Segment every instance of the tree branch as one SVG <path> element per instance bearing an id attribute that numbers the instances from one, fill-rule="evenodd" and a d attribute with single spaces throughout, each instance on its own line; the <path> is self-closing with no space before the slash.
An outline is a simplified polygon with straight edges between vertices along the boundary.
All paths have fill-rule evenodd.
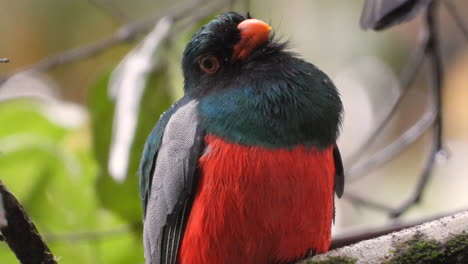
<path id="1" fill-rule="evenodd" d="M 428 158 L 424 166 L 422 173 L 417 182 L 416 187 L 412 192 L 411 196 L 398 208 L 391 213 L 391 217 L 398 217 L 408 210 L 411 207 L 419 202 L 432 173 L 435 163 L 437 154 L 443 151 L 442 140 L 442 107 L 441 109 L 442 99 L 441 92 L 443 81 L 443 73 L 442 60 L 439 45 L 439 37 L 436 18 L 437 6 L 438 1 L 433 1 L 428 8 L 426 16 L 426 22 L 429 33 L 429 37 L 427 51 L 431 66 L 430 82 L 432 91 L 432 104 L 434 108 L 435 116 L 434 118 L 431 148 Z"/>
<path id="2" fill-rule="evenodd" d="M 382 263 L 393 263 L 388 261 L 393 259 L 398 259 L 408 253 L 411 259 L 404 262 L 396 262 L 399 263 L 428 263 L 427 256 L 435 258 L 429 263 L 467 263 L 465 262 L 456 262 L 457 259 L 468 259 L 468 211 L 460 213 L 421 225 L 384 236 L 365 241 L 349 246 L 334 250 L 324 254 L 315 256 L 299 263 L 325 263 L 320 261 L 330 260 L 331 257 L 356 260 L 353 262 L 345 262 L 358 264 L 371 263 L 375 264 Z M 456 259 L 451 261 L 452 258 Z"/>
<path id="3" fill-rule="evenodd" d="M 359 179 L 369 174 L 369 172 L 381 166 L 394 158 L 409 145 L 415 141 L 429 128 L 433 121 L 431 106 L 428 111 L 431 113 L 426 113 L 414 126 L 409 129 L 396 140 L 375 154 L 369 159 L 361 163 L 357 163 L 345 172 L 347 178 L 347 182 L 351 182 Z M 429 33 L 426 29 L 419 44 L 412 53 L 411 58 L 403 70 L 401 76 L 401 81 L 402 91 L 388 113 L 364 143 L 352 154 L 346 163 L 351 164 L 356 163 L 365 151 L 372 146 L 375 141 L 397 111 L 403 100 L 411 89 L 411 86 L 423 62 L 429 46 Z"/>
<path id="4" fill-rule="evenodd" d="M 22 264 L 35 264 L 39 263 L 44 264 L 55 264 L 57 263 L 52 253 L 40 235 L 35 226 L 30 220 L 27 214 L 16 198 L 14 196 L 0 180 L 0 194 L 3 199 L 7 225 L 0 228 L 0 230 L 5 240 Z"/>
<path id="5" fill-rule="evenodd" d="M 0 58 L 0 63 L 5 63 L 9 62 L 9 59 L 7 58 Z"/>
<path id="6" fill-rule="evenodd" d="M 402 90 L 386 115 L 368 137 L 366 141 L 353 153 L 352 153 L 345 163 L 349 164 L 356 164 L 363 155 L 376 141 L 378 137 L 396 113 L 403 100 L 411 89 L 416 76 L 423 62 L 428 41 L 428 34 L 425 32 L 420 42 L 411 53 L 410 59 L 409 60 L 402 71 L 400 81 Z M 359 174 L 353 174 L 346 171 L 345 173 L 348 182 L 358 179 L 368 174 L 367 172 Z"/>
<path id="7" fill-rule="evenodd" d="M 456 24 L 462 32 L 466 40 L 468 40 L 468 26 L 465 25 L 463 21 L 462 17 L 459 13 L 457 8 L 455 5 L 455 4 L 448 0 L 445 0 L 441 2 L 443 2 L 454 20 Z"/>
<path id="8" fill-rule="evenodd" d="M 374 169 L 379 167 L 389 161 L 395 157 L 409 145 L 411 144 L 421 137 L 433 123 L 435 118 L 435 114 L 431 106 L 430 109 L 410 128 L 406 131 L 398 138 L 388 145 L 381 150 L 375 153 L 365 161 L 354 166 L 349 170 L 347 175 L 354 175 L 365 174 Z"/>
<path id="9" fill-rule="evenodd" d="M 389 224 L 381 227 L 360 229 L 351 231 L 334 236 L 333 235 L 332 243 L 329 249 L 336 249 L 363 241 L 375 238 L 405 229 L 421 225 L 425 223 L 434 221 L 441 218 L 454 215 L 463 212 L 468 211 L 467 209 L 461 209 L 463 210 L 458 210 L 447 213 L 440 214 L 412 221 L 402 221 L 394 220 Z"/>
<path id="10" fill-rule="evenodd" d="M 191 1 L 187 0 L 175 6 L 156 14 L 150 18 L 122 26 L 111 35 L 103 39 L 91 44 L 66 51 L 46 58 L 38 62 L 23 68 L 17 69 L 12 72 L 7 74 L 0 79 L 0 85 L 2 83 L 12 76 L 18 73 L 32 71 L 46 71 L 62 65 L 70 63 L 90 57 L 95 56 L 115 46 L 125 43 L 131 42 L 151 29 L 158 20 L 165 16 L 172 18 L 175 22 L 183 19 L 187 17 L 196 16 L 198 11 L 194 12 L 196 10 L 206 2 L 210 2 L 207 0 L 197 0 Z"/>
<path id="11" fill-rule="evenodd" d="M 362 197 L 352 192 L 348 191 L 343 194 L 343 198 L 348 200 L 352 205 L 357 206 L 362 206 L 370 208 L 381 212 L 388 213 L 394 210 L 391 207 Z"/>

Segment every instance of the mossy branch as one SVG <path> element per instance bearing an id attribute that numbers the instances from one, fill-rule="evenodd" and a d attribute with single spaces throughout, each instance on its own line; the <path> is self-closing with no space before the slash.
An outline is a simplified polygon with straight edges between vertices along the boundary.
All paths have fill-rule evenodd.
<path id="1" fill-rule="evenodd" d="M 373 239 L 364 241 L 356 244 L 331 251 L 325 254 L 319 255 L 299 263 L 303 264 L 349 264 L 353 263 L 360 264 L 417 264 L 421 263 L 428 264 L 455 264 L 468 263 L 468 211 L 439 219 L 425 224 Z"/>

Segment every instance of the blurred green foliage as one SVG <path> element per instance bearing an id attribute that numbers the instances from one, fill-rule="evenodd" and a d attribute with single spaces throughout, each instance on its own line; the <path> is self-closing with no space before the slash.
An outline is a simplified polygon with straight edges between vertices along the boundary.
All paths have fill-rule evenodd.
<path id="1" fill-rule="evenodd" d="M 130 159 L 125 180 L 121 183 L 116 182 L 108 173 L 108 161 L 112 135 L 115 101 L 109 97 L 109 84 L 112 72 L 108 70 L 102 73 L 89 90 L 86 118 L 90 120 L 77 127 L 71 128 L 54 120 L 48 107 L 59 102 L 30 99 L 14 100 L 0 103 L 0 123 L 9 125 L 0 127 L 0 177 L 21 202 L 60 263 L 143 263 L 141 202 L 139 196 L 137 172 L 145 140 L 162 113 L 172 105 L 173 97 L 179 97 L 183 80 L 180 74 L 180 57 L 185 44 L 193 33 L 192 29 L 180 35 L 162 49 L 167 55 L 147 77 L 146 84 L 139 110 L 138 123 L 130 152 Z M 5 243 L 0 243 L 0 263 L 19 263 Z"/>
<path id="2" fill-rule="evenodd" d="M 137 129 L 131 149 L 130 162 L 125 181 L 121 184 L 111 178 L 107 170 L 113 124 L 115 103 L 108 95 L 111 72 L 104 73 L 90 90 L 88 106 L 90 123 L 86 122 L 78 127 L 70 128 L 59 122 L 52 121 L 49 106 L 60 102 L 27 99 L 7 101 L 0 104 L 0 123 L 9 125 L 0 127 L 0 177 L 22 203 L 39 230 L 44 236 L 54 255 L 60 259 L 60 263 L 143 263 L 143 252 L 141 238 L 141 204 L 138 193 L 138 168 L 143 146 L 147 136 L 163 112 L 171 105 L 169 63 L 163 63 L 149 74 L 140 106 Z M 0 263 L 17 263 L 16 258 L 5 243 L 0 243 Z"/>
<path id="3" fill-rule="evenodd" d="M 97 56 L 59 67 L 47 73 L 66 100 L 82 103 L 89 121 L 72 128 L 52 120 L 47 107 L 54 102 L 25 99 L 0 103 L 0 178 L 21 202 L 60 263 L 144 263 L 141 233 L 141 204 L 139 199 L 137 169 L 144 141 L 161 114 L 174 100 L 182 95 L 182 79 L 180 64 L 183 48 L 194 31 L 213 17 L 211 16 L 171 39 L 163 57 L 166 63 L 150 75 L 140 108 L 139 122 L 131 151 L 131 158 L 125 181 L 117 184 L 108 174 L 108 159 L 114 110 L 114 102 L 108 97 L 109 65 L 116 65 L 133 45 L 122 45 Z M 362 32 L 357 25 L 362 2 L 316 1 L 299 0 L 294 1 L 249 1 L 249 9 L 255 16 L 271 22 L 278 36 L 292 40 L 292 50 L 296 51 L 328 72 L 338 74 L 344 66 L 353 67 L 362 57 L 380 55 L 397 70 L 406 60 L 409 46 L 414 44 L 418 27 L 409 27 L 406 31 L 385 33 Z M 5 37 L 0 43 L 0 57 L 9 57 L 12 62 L 0 65 L 0 72 L 13 71 L 53 54 L 92 43 L 109 35 L 120 26 L 110 14 L 93 5 L 93 1 L 23 0 L 5 2 L 0 12 L 0 30 Z M 175 5 L 174 1 L 156 1 L 144 0 L 134 1 L 116 0 L 107 2 L 124 11 L 131 21 L 148 17 L 168 6 Z M 0 242 L 0 264 L 19 263 L 6 244 Z M 460 35 L 444 29 L 451 38 Z M 396 174 L 407 178 L 407 173 Z M 380 184 L 393 192 L 386 184 Z M 390 179 L 396 175 L 392 170 Z"/>
<path id="4" fill-rule="evenodd" d="M 59 259 L 59 263 L 143 263 L 142 224 L 141 202 L 139 198 L 138 179 L 137 172 L 145 140 L 162 113 L 171 106 L 174 99 L 181 96 L 183 79 L 180 70 L 180 62 L 183 48 L 195 30 L 211 19 L 207 18 L 184 32 L 167 41 L 162 50 L 161 60 L 146 79 L 146 86 L 140 105 L 137 128 L 130 152 L 130 159 L 125 180 L 121 183 L 114 180 L 108 173 L 108 161 L 112 135 L 115 101 L 109 97 L 109 84 L 112 72 L 108 70 L 110 65 L 115 65 L 115 58 L 107 62 L 105 67 L 97 67 L 91 78 L 95 79 L 90 87 L 87 83 L 91 80 L 76 82 L 72 86 L 82 86 L 84 91 L 88 91 L 86 108 L 79 106 L 85 113 L 87 121 L 77 127 L 70 127 L 54 120 L 52 116 L 60 113 L 50 112 L 49 106 L 63 101 L 41 101 L 34 99 L 25 99 L 0 102 L 0 123 L 9 125 L 0 126 L 0 178 L 21 202 L 54 254 Z M 0 263 L 19 263 L 5 243 L 0 243 Z M 55 111 L 61 111 L 59 106 Z"/>
<path id="5" fill-rule="evenodd" d="M 87 125 L 73 129 L 66 128 L 48 119 L 42 103 L 30 100 L 20 100 L 0 104 L 0 123 L 9 125 L 0 127 L 0 173 L 2 180 L 14 193 L 21 202 L 37 227 L 49 242 L 52 252 L 59 258 L 61 263 L 143 263 L 143 255 L 139 232 L 132 232 L 128 221 L 101 207 L 98 195 L 94 187 L 97 179 L 98 166 L 93 156 L 90 141 L 90 131 Z M 0 263 L 17 263 L 17 260 L 5 243 L 0 243 Z M 89 235 L 80 235 L 85 230 Z M 102 232 L 108 233 L 101 237 Z"/>

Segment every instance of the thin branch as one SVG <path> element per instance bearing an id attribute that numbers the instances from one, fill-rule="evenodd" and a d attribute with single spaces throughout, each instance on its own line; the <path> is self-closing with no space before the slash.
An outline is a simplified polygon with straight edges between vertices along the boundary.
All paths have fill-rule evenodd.
<path id="1" fill-rule="evenodd" d="M 420 42 L 411 53 L 411 56 L 408 62 L 405 66 L 401 74 L 400 82 L 402 90 L 386 115 L 380 122 L 379 124 L 368 137 L 366 141 L 347 159 L 346 164 L 356 164 L 366 151 L 375 143 L 377 138 L 389 123 L 389 122 L 396 113 L 403 100 L 409 92 L 422 64 L 424 60 L 425 51 L 427 47 L 428 39 L 426 31 Z M 345 174 L 348 181 L 355 180 L 367 174 L 350 174 L 346 171 Z"/>
<path id="2" fill-rule="evenodd" d="M 70 63 L 90 57 L 95 56 L 113 47 L 124 43 L 131 42 L 141 35 L 149 31 L 159 19 L 165 16 L 171 17 L 175 22 L 183 19 L 187 17 L 196 16 L 199 8 L 205 2 L 209 2 L 206 0 L 197 0 L 195 1 L 185 1 L 173 7 L 156 14 L 150 18 L 129 24 L 123 26 L 108 37 L 91 44 L 66 51 L 46 58 L 36 63 L 23 68 L 17 69 L 0 79 L 0 84 L 2 83 L 15 74 L 23 72 L 34 71 L 46 71 L 62 65 Z"/>
<path id="3" fill-rule="evenodd" d="M 429 35 L 426 52 L 430 59 L 432 70 L 431 74 L 432 96 L 432 101 L 429 110 L 425 113 L 421 119 L 396 140 L 374 155 L 364 162 L 356 165 L 349 170 L 347 175 L 352 179 L 357 179 L 358 175 L 365 175 L 370 171 L 381 166 L 395 157 L 409 145 L 422 136 L 427 129 L 433 126 L 434 130 L 432 137 L 432 147 L 430 151 L 429 156 L 425 163 L 420 177 L 410 197 L 402 205 L 395 209 L 391 210 L 390 217 L 398 217 L 415 204 L 419 202 L 429 179 L 435 162 L 436 155 L 442 151 L 442 129 L 441 106 L 441 89 L 443 81 L 442 62 L 439 52 L 438 35 L 434 18 L 436 8 L 434 2 L 428 7 L 427 18 L 427 24 Z M 372 203 L 361 198 L 351 197 L 351 199 L 371 208 L 381 210 L 384 206 Z"/>
<path id="4" fill-rule="evenodd" d="M 439 42 L 439 34 L 437 26 L 437 1 L 434 1 L 429 5 L 426 17 L 426 21 L 429 33 L 429 42 L 427 52 L 431 66 L 431 86 L 433 94 L 433 103 L 435 107 L 436 113 L 434 128 L 435 134 L 434 142 L 435 144 L 435 151 L 438 152 L 443 149 L 442 141 L 443 137 L 442 108 L 442 96 L 441 92 L 443 83 L 443 65 Z"/>
<path id="5" fill-rule="evenodd" d="M 422 172 L 418 179 L 416 186 L 412 192 L 410 197 L 405 201 L 397 208 L 390 213 L 390 217 L 394 218 L 398 218 L 410 208 L 416 204 L 420 202 L 421 198 L 429 180 L 435 163 L 435 158 L 438 152 L 434 144 L 431 149 L 429 156 L 425 164 Z M 434 132 L 433 137 L 433 144 L 435 143 L 437 137 Z"/>
<path id="6" fill-rule="evenodd" d="M 430 178 L 435 162 L 436 155 L 443 150 L 442 141 L 442 107 L 441 109 L 442 99 L 441 92 L 443 81 L 443 72 L 442 61 L 439 47 L 438 38 L 439 37 L 436 20 L 437 1 L 433 1 L 428 8 L 426 17 L 426 21 L 429 32 L 429 41 L 427 53 L 431 64 L 431 76 L 432 97 L 435 114 L 435 118 L 433 126 L 432 145 L 430 153 L 417 184 L 410 197 L 397 209 L 391 213 L 391 217 L 398 217 L 405 212 L 411 207 L 419 202 Z"/>
<path id="7" fill-rule="evenodd" d="M 117 24 L 127 23 L 130 20 L 128 16 L 118 8 L 109 1 L 103 0 L 88 0 L 91 4 L 108 14 Z"/>
<path id="8" fill-rule="evenodd" d="M 55 264 L 57 263 L 52 253 L 40 235 L 35 226 L 31 221 L 21 205 L 11 192 L 7 188 L 0 180 L 0 195 L 2 196 L 8 226 L 0 228 L 0 230 L 5 240 L 22 264 L 34 264 L 38 263 L 49 264 Z"/>
<path id="9" fill-rule="evenodd" d="M 388 145 L 379 151 L 375 153 L 365 161 L 354 166 L 350 168 L 348 172 L 347 177 L 354 178 L 358 175 L 362 174 L 366 174 L 370 171 L 379 167 L 396 157 L 400 153 L 407 148 L 407 147 L 421 137 L 433 123 L 435 118 L 435 113 L 432 109 L 434 107 L 430 107 L 418 121 L 411 127 L 407 130 L 398 138 Z"/>
<path id="10" fill-rule="evenodd" d="M 465 25 L 463 20 L 462 17 L 458 11 L 457 6 L 456 8 L 455 4 L 448 0 L 444 0 L 446 1 L 442 1 L 445 5 L 450 14 L 454 20 L 456 24 L 462 32 L 467 41 L 468 39 L 468 26 Z"/>
<path id="11" fill-rule="evenodd" d="M 425 223 L 434 221 L 441 218 L 457 214 L 463 212 L 467 211 L 467 209 L 463 209 L 459 210 L 456 210 L 448 213 L 444 213 L 430 216 L 430 217 L 423 218 L 412 221 L 407 221 L 403 222 L 399 221 L 394 221 L 388 225 L 380 227 L 374 228 L 368 228 L 350 231 L 334 236 L 333 235 L 332 243 L 329 249 L 334 249 L 339 248 L 360 242 L 361 241 L 371 239 L 385 235 L 405 229 L 420 225 Z"/>
<path id="12" fill-rule="evenodd" d="M 392 212 L 393 210 L 394 209 L 389 206 L 385 205 L 359 196 L 349 191 L 348 191 L 344 193 L 343 198 L 347 200 L 352 204 L 355 206 L 361 206 L 365 207 L 386 213 Z"/>

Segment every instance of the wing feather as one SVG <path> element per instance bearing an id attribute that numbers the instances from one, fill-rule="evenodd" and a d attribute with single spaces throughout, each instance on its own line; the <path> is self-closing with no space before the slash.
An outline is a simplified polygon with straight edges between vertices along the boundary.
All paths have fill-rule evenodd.
<path id="1" fill-rule="evenodd" d="M 335 179 L 334 188 L 335 192 L 339 199 L 343 195 L 345 182 L 344 181 L 344 170 L 341 155 L 339 149 L 337 145 L 335 145 L 333 151 L 333 155 L 335 166 Z"/>
<path id="2" fill-rule="evenodd" d="M 169 117 L 165 117 L 162 133 L 157 131 L 153 134 L 161 137 L 155 151 L 155 145 L 146 147 L 143 157 L 152 161 L 142 161 L 146 170 L 142 169 L 141 181 L 145 181 L 141 185 L 148 188 L 142 191 L 142 197 L 145 211 L 144 222 L 144 235 L 146 263 L 155 264 L 176 264 L 179 247 L 188 218 L 198 177 L 197 163 L 204 146 L 203 145 L 204 132 L 199 123 L 197 109 L 198 102 L 193 99 L 183 99 L 170 110 Z M 148 173 L 148 166 L 152 166 L 149 174 L 144 175 L 145 171 Z"/>
<path id="3" fill-rule="evenodd" d="M 341 198 L 344 192 L 344 183 L 345 185 L 344 176 L 344 169 L 341 156 L 339 149 L 337 145 L 335 145 L 333 149 L 333 156 L 335 168 L 334 188 L 334 192 L 335 192 L 338 198 Z M 333 197 L 334 201 L 333 214 L 333 223 L 335 220 L 335 215 L 336 211 L 335 204 L 335 197 Z"/>

